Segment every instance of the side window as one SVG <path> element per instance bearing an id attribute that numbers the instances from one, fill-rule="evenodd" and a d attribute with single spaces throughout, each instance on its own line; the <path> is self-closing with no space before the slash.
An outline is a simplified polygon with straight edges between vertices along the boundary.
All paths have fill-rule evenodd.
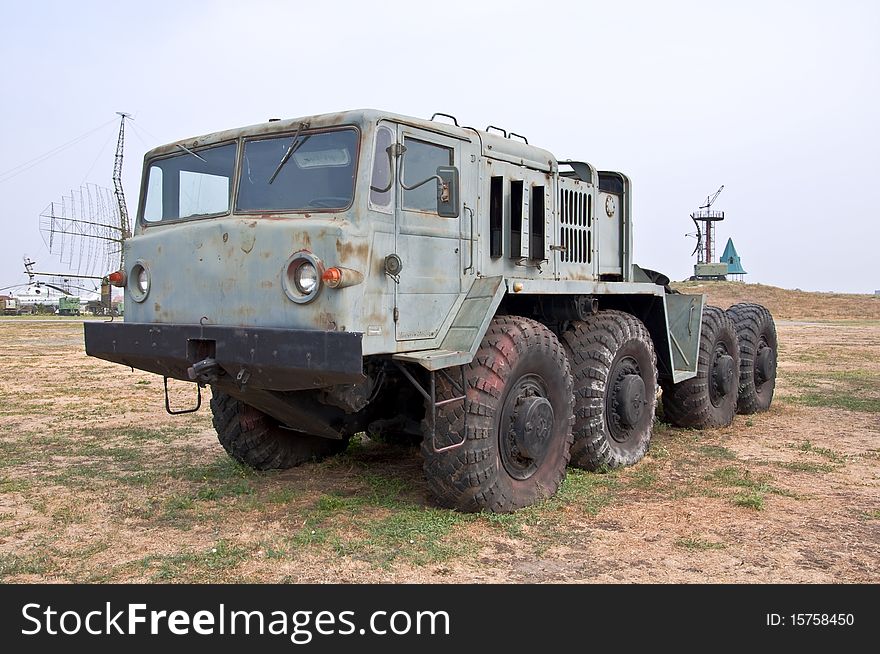
<path id="1" fill-rule="evenodd" d="M 387 149 L 394 143 L 394 136 L 392 130 L 384 126 L 380 126 L 376 132 L 370 192 L 370 207 L 386 213 L 391 213 L 392 185 L 393 178 Z"/>
<path id="2" fill-rule="evenodd" d="M 435 175 L 439 166 L 454 165 L 452 149 L 411 138 L 404 138 L 404 145 L 406 149 L 403 161 L 403 179 L 407 186 L 411 186 Z M 437 183 L 432 181 L 412 190 L 403 192 L 403 208 L 409 210 L 437 213 Z"/>

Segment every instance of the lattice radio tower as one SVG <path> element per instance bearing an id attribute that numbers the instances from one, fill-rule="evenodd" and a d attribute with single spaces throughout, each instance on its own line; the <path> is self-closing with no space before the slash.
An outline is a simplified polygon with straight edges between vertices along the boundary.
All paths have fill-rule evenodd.
<path id="1" fill-rule="evenodd" d="M 112 177 L 119 214 L 119 229 L 122 239 L 130 238 L 130 228 L 129 219 L 122 182 L 122 175 L 125 129 L 125 120 L 130 119 L 130 115 L 124 112 L 116 112 L 120 117 L 120 124 L 114 161 L 113 176 Z"/>
<path id="2" fill-rule="evenodd" d="M 60 201 L 51 202 L 40 215 L 40 231 L 51 254 L 58 256 L 69 272 L 61 274 L 71 277 L 101 279 L 109 272 L 123 268 L 123 243 L 131 234 L 128 213 L 122 183 L 122 174 L 125 128 L 125 121 L 131 119 L 128 113 L 118 112 L 120 122 L 112 176 L 113 190 L 87 182 L 63 196 Z M 34 273 L 31 268 L 28 274 L 45 275 L 56 275 L 59 273 Z"/>
<path id="3" fill-rule="evenodd" d="M 707 264 L 713 262 L 715 244 L 714 223 L 724 220 L 724 211 L 711 211 L 711 206 L 722 192 L 724 184 L 712 195 L 708 196 L 705 203 L 698 208 L 700 209 L 690 215 L 697 229 L 695 236 L 698 241 L 692 254 L 697 254 L 697 264 Z"/>

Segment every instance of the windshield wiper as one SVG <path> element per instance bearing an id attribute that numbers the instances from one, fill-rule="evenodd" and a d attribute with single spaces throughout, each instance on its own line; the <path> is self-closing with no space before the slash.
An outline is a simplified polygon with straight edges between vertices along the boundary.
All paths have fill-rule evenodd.
<path id="1" fill-rule="evenodd" d="M 207 162 L 203 157 L 186 147 L 181 144 L 176 144 L 176 146 L 185 152 L 198 159 L 206 163 Z"/>
<path id="2" fill-rule="evenodd" d="M 303 140 L 298 142 L 298 138 L 302 130 L 308 128 L 308 123 L 300 123 L 294 135 L 290 145 L 271 176 L 268 180 L 268 184 L 272 184 L 282 169 L 289 160 L 292 155 L 308 138 L 308 137 L 303 138 Z"/>

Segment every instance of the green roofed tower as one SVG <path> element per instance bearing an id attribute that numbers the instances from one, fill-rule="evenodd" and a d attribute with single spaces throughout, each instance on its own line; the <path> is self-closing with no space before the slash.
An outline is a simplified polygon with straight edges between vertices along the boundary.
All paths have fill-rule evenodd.
<path id="1" fill-rule="evenodd" d="M 729 278 L 738 281 L 742 281 L 743 277 L 747 272 L 742 268 L 741 259 L 736 250 L 732 238 L 729 238 L 720 261 L 728 265 L 728 269 L 727 273 Z"/>

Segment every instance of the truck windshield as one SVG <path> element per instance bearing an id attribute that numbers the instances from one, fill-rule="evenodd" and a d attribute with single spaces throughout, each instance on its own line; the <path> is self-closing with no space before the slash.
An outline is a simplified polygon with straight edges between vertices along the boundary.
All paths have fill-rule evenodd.
<path id="1" fill-rule="evenodd" d="M 352 127 L 322 132 L 307 132 L 297 135 L 245 141 L 241 167 L 241 176 L 235 210 L 247 212 L 272 211 L 303 211 L 342 210 L 351 205 L 353 197 L 358 147 L 358 132 Z"/>
<path id="2" fill-rule="evenodd" d="M 157 160 L 151 163 L 148 171 L 147 186 L 143 217 L 144 221 L 151 222 L 221 214 L 229 212 L 230 196 L 235 161 L 236 143 L 195 150 L 182 149 L 180 154 Z"/>

